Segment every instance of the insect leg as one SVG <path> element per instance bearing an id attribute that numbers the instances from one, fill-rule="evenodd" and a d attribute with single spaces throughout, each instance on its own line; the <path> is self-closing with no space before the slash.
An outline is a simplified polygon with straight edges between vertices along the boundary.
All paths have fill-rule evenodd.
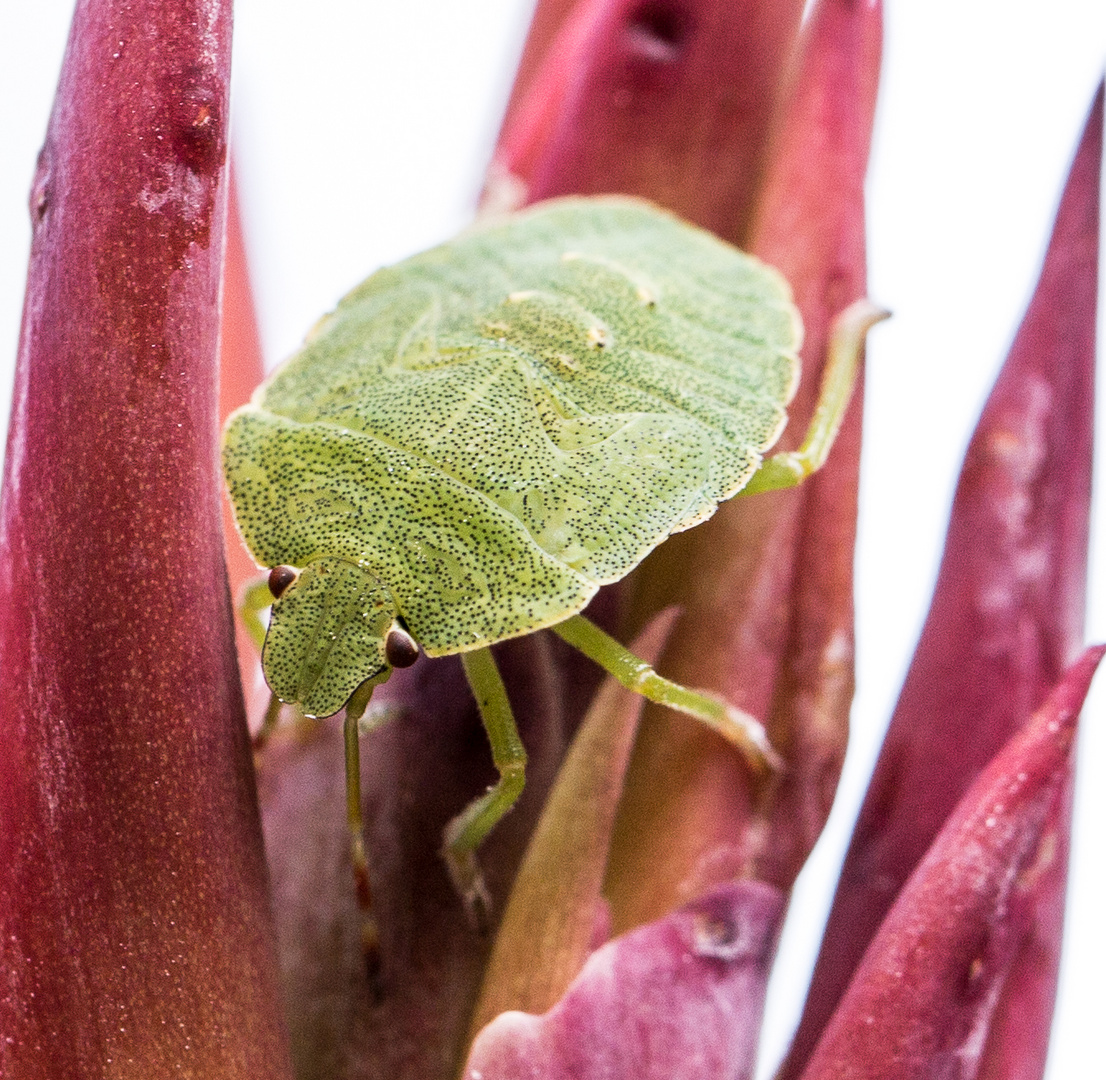
<path id="1" fill-rule="evenodd" d="M 490 901 L 474 856 L 476 850 L 491 830 L 518 799 L 525 782 L 526 751 L 519 736 L 504 685 L 489 648 L 460 654 L 465 673 L 477 702 L 492 750 L 493 761 L 500 775 L 498 782 L 450 821 L 445 829 L 443 854 L 455 885 L 479 928 L 487 929 Z"/>
<path id="2" fill-rule="evenodd" d="M 358 904 L 362 914 L 362 949 L 370 980 L 375 982 L 379 978 L 380 960 L 379 932 L 372 910 L 372 901 L 368 865 L 364 842 L 361 804 L 359 740 L 361 721 L 376 683 L 369 679 L 355 691 L 347 703 L 344 722 L 347 823 L 350 842 L 351 860 Z"/>
<path id="3" fill-rule="evenodd" d="M 263 647 L 266 634 L 266 627 L 260 617 L 261 612 L 271 607 L 273 603 L 273 596 L 270 590 L 267 577 L 261 577 L 246 586 L 242 594 L 241 606 L 239 610 L 242 621 L 260 653 Z"/>
<path id="4" fill-rule="evenodd" d="M 816 408 L 802 445 L 795 451 L 777 453 L 765 461 L 738 495 L 746 495 L 796 486 L 809 475 L 822 467 L 835 440 L 853 391 L 866 334 L 873 325 L 889 317 L 891 313 L 862 298 L 848 306 L 835 319 L 830 329 L 826 364 Z"/>
<path id="5" fill-rule="evenodd" d="M 263 648 L 267 628 L 260 615 L 273 604 L 273 596 L 270 590 L 267 577 L 260 577 L 245 587 L 243 591 L 239 614 L 246 629 L 260 654 Z M 270 699 L 260 728 L 252 738 L 252 747 L 256 755 L 264 748 L 277 728 L 282 704 L 275 694 L 270 694 Z"/>
<path id="6" fill-rule="evenodd" d="M 583 616 L 575 615 L 551 628 L 567 642 L 601 666 L 624 686 L 655 702 L 689 715 L 715 730 L 738 748 L 758 774 L 781 768 L 783 763 L 769 743 L 764 728 L 756 718 L 712 694 L 690 689 L 659 676 L 651 666 Z"/>
<path id="7" fill-rule="evenodd" d="M 280 714 L 283 704 L 275 694 L 270 693 L 269 701 L 260 727 L 252 737 L 252 748 L 255 754 L 259 754 L 266 746 L 278 726 Z"/>

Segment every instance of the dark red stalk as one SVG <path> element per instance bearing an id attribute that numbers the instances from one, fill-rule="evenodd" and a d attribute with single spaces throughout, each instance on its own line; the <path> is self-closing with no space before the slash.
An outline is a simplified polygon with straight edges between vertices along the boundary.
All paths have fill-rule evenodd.
<path id="1" fill-rule="evenodd" d="M 796 1076 L 894 898 L 972 779 L 1041 701 L 1081 641 L 1090 490 L 1095 308 L 1097 293 L 1098 193 L 1102 132 L 1102 93 L 1100 89 L 1070 175 L 1038 288 L 969 447 L 955 502 L 935 597 L 857 823 L 800 1029 L 782 1076 Z M 1059 949 L 1067 836 L 1066 803 L 1058 805 L 1056 868 L 1038 895 L 1039 910 L 1009 993 L 1024 978 L 1024 988 L 996 1013 L 996 1024 L 1010 1023 L 1007 1049 L 993 1048 L 996 1055 L 1021 1059 L 1025 1072 L 995 1072 L 994 1077 L 1038 1076 L 1046 1049 Z"/>
<path id="2" fill-rule="evenodd" d="M 578 4 L 578 0 L 539 0 L 533 14 L 501 127 L 501 133 L 512 125 L 517 109 L 528 94 L 533 77 L 540 68 L 551 45 L 556 39 L 562 25 Z"/>
<path id="3" fill-rule="evenodd" d="M 77 7 L 54 110 L 31 198 L 34 235 L 0 517 L 0 886 L 0 1074 L 17 1080 L 102 1075 L 229 1077 L 288 1077 L 262 851 L 222 554 L 216 451 L 216 349 L 225 206 L 224 166 L 231 6 L 218 0 L 79 2 Z"/>
<path id="4" fill-rule="evenodd" d="M 1056 857 L 1054 824 L 1066 795 L 1077 716 L 1095 669 L 1106 648 L 1090 649 L 1070 668 L 1043 706 L 975 780 L 900 893 L 871 944 L 801 1075 L 804 1080 L 921 1080 L 937 1076 L 977 1078 L 988 1027 L 1037 905 L 1037 887 Z"/>
<path id="5" fill-rule="evenodd" d="M 659 666 L 663 673 L 686 684 L 713 688 L 755 715 L 770 719 L 772 736 L 791 766 L 778 791 L 752 799 L 741 762 L 718 737 L 682 717 L 647 707 L 631 767 L 615 839 L 608 882 L 617 929 L 655 918 L 686 897 L 734 876 L 759 875 L 787 889 L 825 820 L 843 755 L 852 685 L 852 566 L 861 403 L 858 395 L 826 468 L 798 490 L 739 499 L 722 506 L 711 522 L 668 541 L 629 579 L 634 622 L 656 605 L 679 603 L 684 610 Z M 754 248 L 791 277 L 808 331 L 803 351 L 803 384 L 786 437 L 797 443 L 808 421 L 824 355 L 829 319 L 864 291 L 863 183 L 879 68 L 881 12 L 878 4 L 828 0 L 815 9 L 804 33 L 795 82 L 779 126 L 755 220 Z M 755 816 L 768 823 L 749 830 Z"/>
<path id="6" fill-rule="evenodd" d="M 646 196 L 733 241 L 743 238 L 763 162 L 765 143 L 782 71 L 803 9 L 798 0 L 767 4 L 752 0 L 584 0 L 567 17 L 505 128 L 495 157 L 493 174 L 515 177 L 523 187 L 523 201 L 535 201 L 556 195 L 618 192 Z"/>

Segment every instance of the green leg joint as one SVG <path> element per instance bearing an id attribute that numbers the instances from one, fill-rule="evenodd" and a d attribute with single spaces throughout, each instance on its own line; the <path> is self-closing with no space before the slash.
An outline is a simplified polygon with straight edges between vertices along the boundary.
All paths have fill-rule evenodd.
<path id="1" fill-rule="evenodd" d="M 551 628 L 567 642 L 601 666 L 624 686 L 657 703 L 689 715 L 715 730 L 738 748 L 755 771 L 761 774 L 782 769 L 782 761 L 770 745 L 763 727 L 757 719 L 716 696 L 684 687 L 661 677 L 647 664 L 583 616 L 575 615 Z"/>
<path id="2" fill-rule="evenodd" d="M 830 330 L 826 362 L 818 401 L 803 443 L 796 451 L 778 453 L 765 461 L 738 495 L 742 496 L 797 486 L 808 476 L 822 467 L 835 440 L 853 392 L 866 335 L 871 327 L 889 317 L 891 313 L 862 298 L 850 305 L 835 318 Z"/>
<path id="3" fill-rule="evenodd" d="M 489 928 L 490 900 L 475 858 L 475 852 L 488 834 L 518 799 L 525 782 L 526 751 L 521 741 L 502 680 L 489 648 L 460 654 L 465 673 L 477 702 L 492 750 L 493 761 L 500 775 L 499 781 L 449 822 L 445 829 L 443 853 L 453 881 L 477 927 L 483 932 Z"/>

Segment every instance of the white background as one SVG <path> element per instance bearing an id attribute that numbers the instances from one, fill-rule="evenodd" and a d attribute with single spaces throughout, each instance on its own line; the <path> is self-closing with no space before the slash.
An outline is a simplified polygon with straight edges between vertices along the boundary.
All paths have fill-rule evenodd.
<path id="1" fill-rule="evenodd" d="M 768 1075 L 794 1023 L 848 831 L 928 604 L 956 473 L 970 430 L 1032 289 L 1062 182 L 1106 56 L 1106 5 L 1099 0 L 889 0 L 881 102 L 869 184 L 871 295 L 892 309 L 896 318 L 873 333 L 870 356 L 858 571 L 859 692 L 854 712 L 855 733 L 837 810 L 800 884 L 771 995 L 761 1073 Z M 292 350 L 314 320 L 369 271 L 448 236 L 467 221 L 496 133 L 533 0 L 313 0 L 238 0 L 235 62 L 235 141 L 265 348 L 270 365 Z M 0 0 L 0 147 L 0 397 L 9 394 L 29 236 L 25 198 L 52 99 L 73 0 Z M 1106 1011 L 1106 837 L 1106 676 L 1101 676 L 1085 712 L 1067 948 L 1049 1077 L 1090 1076 L 1101 1061 L 1101 1023 Z M 1093 558 L 1087 638 L 1106 640 L 1106 563 Z M 1106 499 L 1100 497 L 1091 548 L 1103 549 Z"/>

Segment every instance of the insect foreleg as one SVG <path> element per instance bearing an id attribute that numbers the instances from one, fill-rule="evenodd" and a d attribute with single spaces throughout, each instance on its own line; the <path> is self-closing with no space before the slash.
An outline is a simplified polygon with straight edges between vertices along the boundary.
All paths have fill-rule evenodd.
<path id="1" fill-rule="evenodd" d="M 373 913 L 368 865 L 364 842 L 360 779 L 360 723 L 376 684 L 376 680 L 367 680 L 351 696 L 346 706 L 344 725 L 347 824 L 350 842 L 351 860 L 358 902 L 362 915 L 362 948 L 370 978 L 374 979 L 379 975 L 380 953 L 378 928 Z"/>
<path id="2" fill-rule="evenodd" d="M 763 727 L 756 718 L 714 695 L 690 689 L 659 676 L 651 666 L 583 616 L 575 615 L 551 628 L 567 642 L 597 663 L 626 687 L 657 703 L 687 714 L 712 728 L 736 746 L 759 774 L 781 767 L 782 762 L 769 743 Z"/>
<path id="3" fill-rule="evenodd" d="M 445 826 L 443 851 L 451 876 L 469 911 L 481 929 L 486 929 L 490 903 L 475 857 L 476 850 L 490 831 L 519 798 L 525 782 L 526 751 L 520 739 L 504 685 L 489 648 L 460 654 L 465 673 L 477 702 L 483 723 L 489 738 L 494 763 L 500 775 L 498 782 L 471 803 Z"/>
<path id="4" fill-rule="evenodd" d="M 267 575 L 248 584 L 242 592 L 239 613 L 243 624 L 260 655 L 263 649 L 267 628 L 261 617 L 261 613 L 272 606 L 273 598 Z M 278 725 L 282 704 L 275 694 L 271 694 L 261 726 L 252 738 L 252 746 L 255 754 L 264 749 Z"/>
<path id="5" fill-rule="evenodd" d="M 270 590 L 267 577 L 261 577 L 247 585 L 243 591 L 239 612 L 243 623 L 260 654 L 263 647 L 266 633 L 266 626 L 260 617 L 262 612 L 271 607 L 273 603 L 273 595 Z"/>
<path id="6" fill-rule="evenodd" d="M 836 317 L 830 329 L 826 363 L 817 404 L 802 445 L 795 451 L 777 453 L 765 461 L 738 495 L 746 495 L 796 486 L 808 476 L 822 467 L 835 440 L 853 392 L 866 334 L 873 325 L 889 317 L 890 313 L 866 299 L 860 299 L 849 306 Z"/>

